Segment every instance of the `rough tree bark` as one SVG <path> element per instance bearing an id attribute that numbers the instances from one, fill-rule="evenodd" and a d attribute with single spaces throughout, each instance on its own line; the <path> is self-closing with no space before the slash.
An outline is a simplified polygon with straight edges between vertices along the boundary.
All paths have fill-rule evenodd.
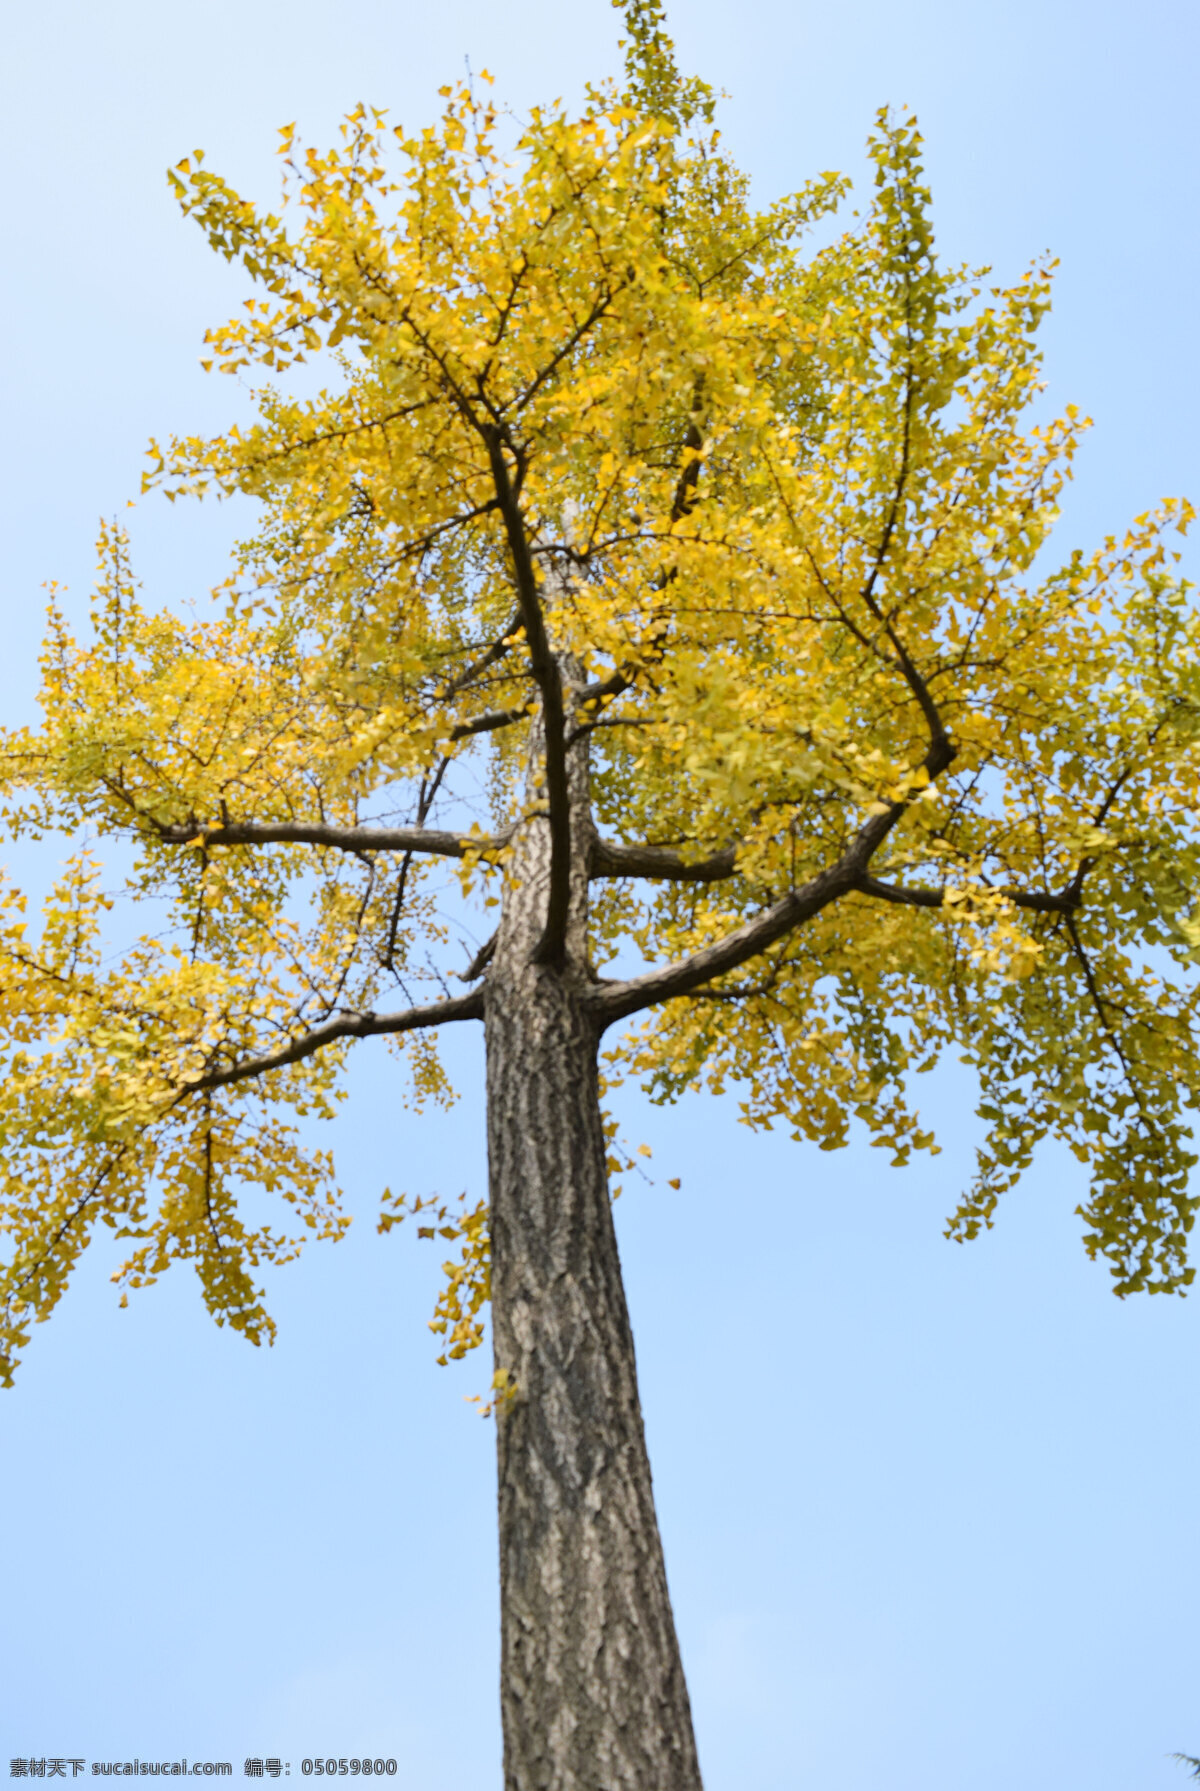
<path id="1" fill-rule="evenodd" d="M 589 983 L 587 956 L 588 858 L 591 844 L 586 735 L 569 748 L 571 880 L 565 951 L 557 962 L 537 962 L 547 909 L 551 852 L 540 730 L 535 726 L 524 820 L 512 841 L 502 919 L 485 994 L 493 1320 L 496 1365 L 515 1381 L 515 1398 L 497 1403 L 502 1644 L 501 1679 L 506 1791 L 700 1791 L 701 1781 L 654 1507 L 630 1330 L 611 1211 L 598 1085 L 598 1027 L 583 998 Z M 565 658 L 558 663 L 566 683 L 577 669 Z"/>

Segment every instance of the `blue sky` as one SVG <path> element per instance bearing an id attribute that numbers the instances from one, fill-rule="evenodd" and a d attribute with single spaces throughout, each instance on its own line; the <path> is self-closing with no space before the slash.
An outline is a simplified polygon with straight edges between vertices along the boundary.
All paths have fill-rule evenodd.
<path id="1" fill-rule="evenodd" d="M 664 1536 L 709 1791 L 1137 1791 L 1184 1782 L 1169 1750 L 1200 1751 L 1195 1509 L 1200 1477 L 1200 1299 L 1116 1302 L 1079 1245 L 1080 1170 L 1049 1152 L 982 1241 L 960 1250 L 941 1239 L 974 1139 L 969 1083 L 951 1067 L 921 1090 L 944 1153 L 900 1173 L 860 1143 L 836 1156 L 744 1131 L 733 1099 L 662 1111 L 623 1097 L 627 1136 L 651 1144 L 653 1184 L 634 1184 L 617 1206 Z M 226 1758 L 391 1754 L 408 1791 L 479 1791 L 499 1784 L 492 1433 L 462 1401 L 487 1379 L 480 1360 L 437 1370 L 427 1330 L 438 1260 L 403 1229 L 379 1240 L 372 1221 L 383 1184 L 448 1194 L 484 1188 L 478 1041 L 454 1040 L 463 1101 L 450 1116 L 415 1119 L 398 1106 L 387 1052 L 362 1050 L 335 1148 L 357 1222 L 347 1240 L 274 1277 L 278 1347 L 260 1353 L 212 1326 L 184 1269 L 119 1313 L 100 1244 L 0 1406 L 0 1518 L 7 1547 L 0 1643 L 0 1774 L 11 1755 Z M 244 295 L 168 198 L 163 169 L 195 146 L 251 196 L 273 192 L 275 127 L 293 119 L 318 143 L 359 98 L 418 124 L 468 55 L 517 109 L 614 68 L 617 18 L 605 3 L 367 0 L 340 14 L 314 0 L 222 0 L 188 10 L 117 0 L 103 8 L 46 0 L 9 17 L 3 85 L 5 284 L 3 691 L 9 719 L 29 713 L 46 578 L 87 593 L 96 521 L 134 494 L 148 436 L 224 425 L 243 399 L 199 370 L 200 336 Z M 1047 347 L 1048 403 L 1076 402 L 1097 420 L 1060 525 L 1063 551 L 1114 530 L 1163 495 L 1197 494 L 1195 10 L 1180 3 L 826 4 L 680 0 L 671 13 L 683 61 L 729 91 L 723 128 L 765 198 L 830 167 L 861 175 L 863 142 L 879 104 L 911 104 L 922 119 L 942 254 L 1014 275 L 1047 248 L 1062 259 Z M 146 504 L 129 514 L 147 594 L 174 603 L 218 577 L 229 515 Z"/>

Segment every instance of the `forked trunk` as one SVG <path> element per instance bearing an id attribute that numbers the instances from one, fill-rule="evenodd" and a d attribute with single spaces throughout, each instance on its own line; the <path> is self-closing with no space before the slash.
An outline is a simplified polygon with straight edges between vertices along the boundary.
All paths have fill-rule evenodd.
<path id="1" fill-rule="evenodd" d="M 486 992 L 487 1081 L 495 1360 L 516 1385 L 512 1401 L 497 1400 L 505 1791 L 700 1791 L 700 1777 L 656 1519 L 637 1388 L 635 1360 L 612 1219 L 598 1088 L 597 1036 L 585 1007 L 588 815 L 586 762 L 583 748 L 572 751 L 572 902 L 565 963 L 555 966 L 532 963 L 544 923 L 550 850 L 548 821 L 529 818 L 519 832 L 507 881 L 504 915 Z"/>

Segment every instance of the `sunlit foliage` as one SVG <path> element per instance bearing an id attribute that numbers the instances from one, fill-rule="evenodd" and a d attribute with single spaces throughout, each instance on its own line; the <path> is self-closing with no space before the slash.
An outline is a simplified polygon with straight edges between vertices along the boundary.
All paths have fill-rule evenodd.
<path id="1" fill-rule="evenodd" d="M 99 1223 L 129 1241 L 125 1288 L 192 1260 L 213 1314 L 257 1342 L 270 1335 L 259 1270 L 345 1228 L 331 1159 L 304 1142 L 296 1122 L 333 1115 L 349 1043 L 391 1034 L 418 1102 L 446 1096 L 435 1027 L 484 1015 L 478 984 L 514 820 L 532 720 L 550 687 L 517 587 L 536 585 L 553 663 L 582 667 L 596 825 L 590 949 L 616 1018 L 645 1011 L 606 1062 L 666 1100 L 691 1087 L 736 1088 L 745 1118 L 836 1148 L 858 1120 L 895 1163 L 934 1145 L 909 1098 L 909 1078 L 950 1052 L 977 1072 L 986 1137 L 951 1233 L 973 1237 L 1047 1136 L 1065 1140 L 1091 1176 L 1084 1237 L 1123 1293 L 1186 1288 L 1196 1055 L 1198 619 L 1173 548 L 1192 511 L 1172 501 L 1090 551 L 1055 557 L 1047 541 L 1085 420 L 1040 420 L 1037 332 L 1050 300 L 1047 265 L 1006 288 L 937 260 L 915 121 L 881 115 L 871 145 L 875 188 L 842 235 L 830 225 L 847 185 L 832 174 L 761 210 L 720 146 L 709 88 L 678 77 L 656 3 L 631 0 L 626 82 L 595 87 L 578 116 L 555 105 L 513 122 L 473 87 L 446 88 L 438 124 L 412 132 L 360 106 L 326 154 L 282 131 L 283 205 L 275 213 L 242 198 L 195 153 L 170 174 L 182 207 L 254 286 L 241 314 L 209 335 L 205 365 L 258 383 L 254 425 L 155 445 L 147 485 L 170 496 L 240 494 L 258 501 L 260 521 L 218 591 L 186 612 L 144 603 L 120 532 L 105 530 L 91 630 L 79 640 L 53 608 L 43 663 L 42 725 L 3 740 L 8 825 L 16 838 L 68 837 L 69 862 L 36 925 L 15 889 L 4 893 L 0 1209 L 12 1245 L 3 1272 L 5 1376 Z M 478 1341 L 487 1284 L 486 1214 L 467 1209 L 444 1225 L 461 1247 L 434 1323 L 450 1357 Z M 243 1217 L 247 1188 L 282 1199 L 282 1227 Z M 297 395 L 286 376 L 301 361 L 321 370 L 318 395 Z"/>

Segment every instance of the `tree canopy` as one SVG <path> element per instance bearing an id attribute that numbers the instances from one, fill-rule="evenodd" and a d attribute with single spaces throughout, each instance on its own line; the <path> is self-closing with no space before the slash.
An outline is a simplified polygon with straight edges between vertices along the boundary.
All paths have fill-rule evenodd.
<path id="1" fill-rule="evenodd" d="M 1065 1140 L 1091 1176 L 1083 1235 L 1121 1293 L 1185 1290 L 1200 1063 L 1196 1035 L 1200 628 L 1174 545 L 1193 513 L 1175 500 L 1090 550 L 1054 558 L 1048 539 L 1085 419 L 1043 420 L 1037 331 L 1049 305 L 1050 265 L 1005 288 L 937 259 L 916 121 L 880 114 L 869 203 L 836 233 L 846 182 L 830 174 L 763 209 L 721 147 L 709 88 L 678 75 L 654 0 L 627 0 L 627 77 L 515 123 L 491 101 L 489 80 L 447 89 L 437 125 L 411 131 L 359 106 L 325 154 L 282 131 L 283 204 L 274 212 L 241 197 L 195 153 L 171 171 L 181 205 L 254 287 L 242 313 L 210 334 L 207 366 L 255 382 L 254 425 L 155 446 L 147 485 L 171 497 L 244 494 L 260 511 L 223 584 L 187 609 L 154 606 L 139 592 L 122 531 L 106 527 L 90 632 L 78 639 L 53 606 L 43 661 L 42 725 L 3 737 L 6 824 L 14 837 L 71 841 L 38 925 L 11 884 L 0 917 L 0 1215 L 12 1243 L 2 1269 L 4 1380 L 100 1223 L 129 1241 L 124 1290 L 191 1260 L 212 1313 L 258 1343 L 271 1336 L 261 1270 L 346 1227 L 334 1165 L 303 1124 L 334 1115 L 350 1045 L 386 1036 L 401 1056 L 415 1103 L 448 1097 L 437 1029 L 486 1017 L 489 938 L 522 824 L 544 818 L 553 846 L 536 959 L 553 967 L 567 954 L 573 850 L 590 878 L 588 1009 L 610 1039 L 605 1074 L 636 1076 L 655 1099 L 736 1087 L 745 1119 L 837 1148 L 857 1120 L 897 1164 L 935 1145 L 910 1099 L 910 1079 L 949 1052 L 976 1072 L 986 1136 L 950 1233 L 974 1237 L 1046 1137 Z M 459 1245 L 436 1321 L 452 1356 L 479 1342 L 490 1260 L 483 1204 L 438 1222 Z M 571 799 L 572 752 L 591 755 L 587 818 Z M 262 1219 L 253 1189 L 279 1198 L 284 1219 Z"/>

